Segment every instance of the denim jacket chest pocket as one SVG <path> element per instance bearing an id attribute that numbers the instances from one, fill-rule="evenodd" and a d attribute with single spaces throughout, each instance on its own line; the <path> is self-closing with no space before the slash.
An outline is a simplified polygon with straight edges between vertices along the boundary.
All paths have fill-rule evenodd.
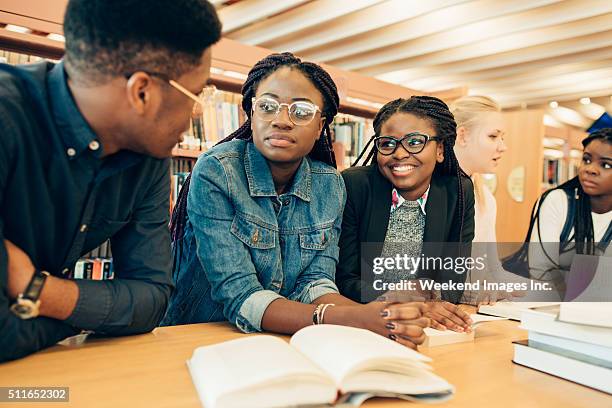
<path id="1" fill-rule="evenodd" d="M 282 286 L 283 280 L 282 272 L 276 263 L 278 258 L 277 251 L 279 250 L 277 242 L 278 230 L 272 226 L 254 217 L 237 213 L 234 218 L 230 229 L 231 233 L 243 243 L 248 249 L 259 279 L 264 288 L 279 292 Z"/>
<path id="2" fill-rule="evenodd" d="M 309 266 L 315 257 L 321 254 L 321 252 L 326 250 L 333 239 L 333 223 L 328 223 L 308 231 L 299 233 L 299 237 L 301 264 L 301 269 L 303 270 Z"/>

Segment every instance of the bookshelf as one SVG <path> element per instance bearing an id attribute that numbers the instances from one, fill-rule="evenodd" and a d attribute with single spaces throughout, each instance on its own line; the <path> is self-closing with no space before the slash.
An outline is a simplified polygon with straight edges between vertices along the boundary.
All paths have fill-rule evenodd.
<path id="1" fill-rule="evenodd" d="M 246 45 L 224 38 L 213 46 L 213 56 L 209 86 L 203 91 L 205 104 L 202 109 L 194 109 L 190 126 L 183 141 L 173 149 L 171 169 L 171 208 L 185 179 L 201 153 L 229 134 L 244 122 L 245 116 L 241 109 L 241 98 L 240 91 L 248 72 L 254 64 L 272 52 L 263 48 Z M 340 97 L 340 112 L 333 125 L 334 133 L 341 136 L 334 144 L 334 150 L 338 155 L 337 160 L 340 169 L 348 167 L 372 134 L 371 120 L 381 106 L 389 100 L 419 94 L 436 96 L 449 103 L 455 99 L 467 94 L 467 88 L 461 87 L 433 93 L 414 90 L 323 64 L 338 86 Z M 18 64 L 34 62 L 44 58 L 58 61 L 64 53 L 64 42 L 57 37 L 63 35 L 62 22 L 67 0 L 33 0 L 25 2 L 16 0 L 5 0 L 0 11 L 0 48 L 8 63 Z M 87 267 L 104 271 L 105 260 L 112 259 L 109 243 L 93 251 L 84 258 L 83 277 L 87 277 Z M 23 33 L 7 30 L 8 24 L 24 27 Z M 101 277 L 112 276 L 112 263 L 110 272 L 102 273 Z"/>
<path id="2" fill-rule="evenodd" d="M 580 165 L 582 154 L 582 148 L 581 141 L 587 134 L 574 128 L 566 127 L 544 126 L 544 136 L 542 140 L 543 150 L 543 158 L 541 184 L 542 191 L 555 187 L 576 176 Z"/>
<path id="3" fill-rule="evenodd" d="M 372 118 L 368 117 L 364 117 L 341 113 L 336 116 L 331 126 L 334 142 L 333 146 L 338 168 L 340 170 L 350 167 L 373 134 Z"/>

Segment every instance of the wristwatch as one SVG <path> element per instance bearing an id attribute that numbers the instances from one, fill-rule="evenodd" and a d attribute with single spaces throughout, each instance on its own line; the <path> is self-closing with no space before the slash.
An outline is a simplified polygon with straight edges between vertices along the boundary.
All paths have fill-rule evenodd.
<path id="1" fill-rule="evenodd" d="M 39 298 L 45 282 L 49 274 L 47 271 L 43 271 L 36 269 L 28 285 L 23 293 L 19 294 L 14 304 L 11 305 L 10 310 L 21 319 L 29 319 L 39 316 L 39 310 L 40 302 Z"/>

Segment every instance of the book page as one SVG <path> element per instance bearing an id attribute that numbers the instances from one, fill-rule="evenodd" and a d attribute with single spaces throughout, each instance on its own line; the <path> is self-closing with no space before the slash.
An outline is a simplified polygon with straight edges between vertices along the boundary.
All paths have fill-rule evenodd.
<path id="1" fill-rule="evenodd" d="M 382 371 L 397 372 L 403 373 L 409 366 L 429 370 L 426 362 L 431 361 L 428 357 L 391 340 L 367 330 L 343 326 L 323 324 L 325 325 L 309 326 L 302 329 L 292 336 L 290 343 L 293 347 L 301 352 L 331 376 L 340 388 L 343 379 L 353 371 L 370 369 L 375 368 Z"/>
<path id="2" fill-rule="evenodd" d="M 265 385 L 277 385 L 279 389 L 288 388 L 282 383 L 309 384 L 322 385 L 324 398 L 329 402 L 335 400 L 336 390 L 335 384 L 326 374 L 303 355 L 295 351 L 284 340 L 271 336 L 253 336 L 197 348 L 188 362 L 193 381 L 206 408 L 217 406 L 219 399 L 228 399 L 228 395 L 246 392 L 251 394 L 256 390 L 264 391 Z M 313 396 L 311 391 L 311 395 L 300 396 L 297 393 L 291 396 L 295 403 L 311 400 Z M 274 406 L 272 402 L 259 398 L 249 406 Z M 280 396 L 267 390 L 272 400 Z"/>

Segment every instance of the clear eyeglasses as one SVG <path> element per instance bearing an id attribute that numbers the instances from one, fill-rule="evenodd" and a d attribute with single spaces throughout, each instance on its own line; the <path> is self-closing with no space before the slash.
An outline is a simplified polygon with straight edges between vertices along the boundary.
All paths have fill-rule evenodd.
<path id="1" fill-rule="evenodd" d="M 429 135 L 417 132 L 413 132 L 403 136 L 402 138 L 398 139 L 391 136 L 379 136 L 374 139 L 374 143 L 377 151 L 383 155 L 392 155 L 396 151 L 400 144 L 402 145 L 405 150 L 411 154 L 418 154 L 424 149 L 428 141 L 433 140 L 441 140 L 441 138 L 436 136 L 429 136 Z"/>
<path id="2" fill-rule="evenodd" d="M 296 101 L 290 104 L 281 103 L 271 97 L 264 96 L 252 99 L 252 109 L 254 114 L 260 119 L 266 121 L 271 121 L 275 119 L 283 107 L 287 107 L 289 118 L 294 125 L 298 126 L 306 126 L 313 120 L 317 112 L 321 112 L 320 108 L 316 105 L 307 101 Z"/>

